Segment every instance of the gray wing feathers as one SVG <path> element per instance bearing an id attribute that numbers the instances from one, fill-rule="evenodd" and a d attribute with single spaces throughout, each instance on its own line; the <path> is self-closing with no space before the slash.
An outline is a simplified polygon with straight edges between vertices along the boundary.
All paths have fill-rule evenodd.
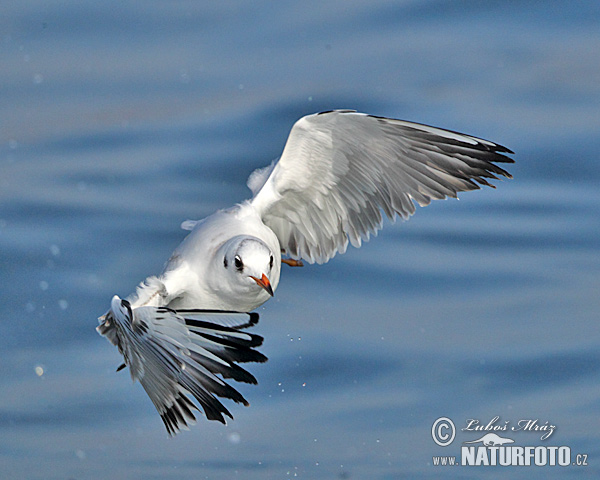
<path id="1" fill-rule="evenodd" d="M 450 131 L 404 121 L 366 115 L 348 111 L 334 111 L 304 117 L 294 125 L 279 161 L 252 200 L 267 225 L 275 232 L 288 255 L 311 262 L 325 263 L 338 252 L 343 253 L 349 242 L 356 247 L 383 227 L 383 214 L 392 220 L 399 214 L 404 220 L 415 212 L 415 203 L 425 207 L 433 199 L 456 197 L 458 192 L 477 189 L 482 185 L 491 186 L 487 179 L 496 179 L 501 176 L 510 178 L 510 174 L 494 163 L 513 162 L 506 154 L 512 151 L 495 143 Z"/>

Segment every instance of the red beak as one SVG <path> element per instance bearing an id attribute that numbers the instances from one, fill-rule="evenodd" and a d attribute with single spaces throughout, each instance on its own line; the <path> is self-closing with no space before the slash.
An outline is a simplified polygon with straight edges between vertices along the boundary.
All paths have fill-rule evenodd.
<path id="1" fill-rule="evenodd" d="M 272 287 L 268 278 L 264 273 L 261 278 L 262 279 L 259 279 L 253 276 L 250 276 L 258 285 L 264 289 L 273 297 L 274 293 Z"/>

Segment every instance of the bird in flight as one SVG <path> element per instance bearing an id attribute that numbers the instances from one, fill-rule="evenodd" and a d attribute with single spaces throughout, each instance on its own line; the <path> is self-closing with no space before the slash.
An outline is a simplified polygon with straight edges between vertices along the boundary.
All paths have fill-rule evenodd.
<path id="1" fill-rule="evenodd" d="M 258 322 L 258 314 L 251 312 L 272 297 L 279 283 L 281 263 L 299 267 L 303 261 L 322 264 L 346 250 L 349 244 L 358 247 L 382 227 L 384 215 L 393 221 L 397 216 L 406 219 L 415 212 L 415 204 L 426 207 L 433 199 L 456 198 L 458 192 L 479 189 L 481 185 L 493 187 L 487 180 L 512 176 L 497 163 L 513 163 L 510 150 L 496 143 L 451 131 L 411 122 L 363 114 L 350 110 L 336 110 L 305 116 L 294 124 L 280 158 L 269 166 L 254 171 L 247 180 L 253 198 L 201 220 L 183 222 L 182 228 L 190 231 L 168 260 L 161 275 L 148 277 L 126 300 L 114 295 L 109 311 L 99 319 L 98 331 L 117 347 L 129 369 L 132 379 L 140 382 L 161 416 L 169 434 L 173 435 L 195 422 L 194 409 L 203 411 L 207 418 L 225 423 L 225 416 L 233 418 L 217 397 L 226 398 L 247 405 L 243 396 L 227 383 L 227 379 L 256 384 L 256 378 L 238 364 L 246 362 L 264 362 L 267 358 L 255 349 L 262 344 L 262 338 L 245 330 Z"/>

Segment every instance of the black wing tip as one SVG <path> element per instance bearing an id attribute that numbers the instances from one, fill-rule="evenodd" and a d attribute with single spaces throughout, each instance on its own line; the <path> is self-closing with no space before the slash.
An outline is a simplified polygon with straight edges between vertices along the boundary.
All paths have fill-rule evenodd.
<path id="1" fill-rule="evenodd" d="M 266 356 L 253 348 L 263 344 L 263 337 L 245 332 L 240 334 L 240 330 L 257 324 L 259 320 L 259 314 L 255 312 L 240 312 L 216 310 L 184 309 L 179 309 L 174 312 L 184 318 L 186 325 L 204 329 L 203 332 L 191 332 L 222 347 L 218 349 L 205 348 L 224 361 L 226 365 L 215 362 L 201 356 L 191 357 L 214 375 L 248 384 L 258 384 L 257 379 L 250 373 L 236 363 L 254 362 L 261 363 L 268 360 Z M 227 382 L 220 381 L 209 384 L 204 384 L 205 393 L 186 384 L 185 388 L 190 398 L 183 394 L 176 401 L 172 406 L 159 413 L 170 438 L 174 436 L 182 429 L 188 429 L 188 424 L 196 419 L 191 412 L 191 408 L 202 411 L 206 419 L 227 424 L 226 418 L 233 420 L 233 416 L 225 406 L 221 403 L 220 399 L 227 399 L 246 407 L 250 405 L 244 396 Z M 242 325 L 231 327 L 207 321 L 190 318 L 186 318 L 186 314 L 192 315 L 202 313 L 231 313 L 248 315 L 248 321 Z"/>
<path id="2" fill-rule="evenodd" d="M 515 152 L 508 148 L 504 146 L 499 144 L 494 144 L 496 145 L 495 152 L 502 153 L 504 153 L 513 155 L 516 153 Z M 504 162 L 507 163 L 515 163 L 514 159 L 507 157 L 506 156 Z"/>
<path id="3" fill-rule="evenodd" d="M 210 331 L 213 335 L 217 336 L 221 339 L 228 339 L 233 341 L 233 343 L 227 343 L 228 346 L 242 345 L 250 347 L 257 347 L 262 345 L 264 339 L 260 335 L 244 332 L 242 333 L 248 337 L 247 339 L 234 339 L 233 334 L 236 334 L 246 327 L 235 328 L 219 325 L 201 320 L 191 319 L 185 318 L 185 323 L 188 327 L 192 327 L 204 329 Z M 207 333 L 192 332 L 195 334 L 203 336 Z M 218 342 L 220 343 L 226 344 L 220 341 Z"/>
<path id="4" fill-rule="evenodd" d="M 196 418 L 191 409 L 200 410 L 186 395 L 180 395 L 172 406 L 164 410 L 160 415 L 162 421 L 168 433 L 169 437 L 174 437 L 183 429 L 187 430 L 196 422 Z M 207 420 L 220 422 L 225 425 L 227 424 L 226 417 L 232 420 L 235 419 L 230 412 L 221 402 L 211 395 L 203 398 L 199 398 L 194 396 L 200 405 Z M 238 403 L 247 407 L 251 404 L 233 388 L 229 387 L 236 394 L 227 397 Z"/>
<path id="5" fill-rule="evenodd" d="M 178 309 L 177 311 L 172 310 L 173 313 L 183 316 L 186 322 L 202 322 L 213 325 L 225 331 L 234 331 L 252 327 L 259 323 L 260 315 L 256 312 L 243 312 L 231 310 L 205 309 Z M 190 315 L 215 314 L 233 314 L 248 315 L 248 321 L 242 324 L 234 326 L 227 326 L 208 321 L 197 320 L 185 318 L 186 314 Z"/>
<path id="6" fill-rule="evenodd" d="M 343 114 L 348 113 L 357 113 L 357 111 L 353 109 L 329 109 L 331 110 L 322 111 L 316 114 L 319 115 L 324 115 L 334 113 L 339 113 Z"/>
<path id="7" fill-rule="evenodd" d="M 479 145 L 483 146 L 496 153 L 504 153 L 514 155 L 514 151 L 502 145 L 488 140 L 483 140 L 488 143 L 479 142 L 480 139 L 471 135 L 448 129 L 412 121 L 409 123 L 413 123 L 416 125 L 421 125 L 430 128 L 435 128 L 440 130 L 444 130 L 451 133 L 469 137 L 477 141 Z M 358 113 L 358 111 L 353 109 L 332 109 L 318 112 L 317 115 L 324 115 L 334 113 L 339 113 L 343 114 L 350 113 Z M 372 114 L 365 114 L 365 116 L 379 120 L 386 121 L 392 121 L 396 120 L 401 121 L 406 121 L 400 119 Z M 515 163 L 515 161 L 509 157 L 505 157 L 501 160 L 494 160 L 505 163 Z M 487 143 L 493 144 L 493 148 L 490 148 Z"/>
<path id="8" fill-rule="evenodd" d="M 514 155 L 515 152 L 503 145 L 457 131 L 440 127 L 436 127 L 432 125 L 404 120 L 388 117 L 369 114 L 368 117 L 383 121 L 392 121 L 396 120 L 404 122 L 413 123 L 414 125 L 441 130 L 457 135 L 471 138 L 477 142 L 477 147 L 482 150 L 486 150 L 498 154 L 499 159 L 494 159 L 493 162 L 508 163 L 515 163 L 515 160 L 502 154 Z M 473 145 L 469 143 L 461 142 L 454 140 L 455 142 L 473 147 Z"/>
<path id="9" fill-rule="evenodd" d="M 248 326 L 252 326 L 256 325 L 259 321 L 260 316 L 259 315 L 257 312 L 249 312 L 248 314 L 250 318 L 249 323 L 248 321 Z"/>
<path id="10" fill-rule="evenodd" d="M 488 170 L 493 174 L 489 177 L 495 180 L 499 180 L 500 179 L 494 175 L 494 173 L 502 176 L 509 179 L 513 178 L 512 174 L 495 164 L 494 162 L 505 163 L 515 163 L 514 160 L 508 157 L 500 156 L 504 159 L 495 159 L 490 162 L 495 168 L 492 170 Z"/>

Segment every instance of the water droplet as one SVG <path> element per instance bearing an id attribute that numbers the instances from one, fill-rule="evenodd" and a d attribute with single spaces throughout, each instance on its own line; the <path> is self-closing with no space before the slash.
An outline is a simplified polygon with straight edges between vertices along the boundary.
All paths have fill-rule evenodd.
<path id="1" fill-rule="evenodd" d="M 48 282 L 41 280 L 39 284 L 41 290 L 44 291 L 48 290 L 49 286 Z"/>
<path id="2" fill-rule="evenodd" d="M 33 78 L 34 83 L 36 84 L 40 84 L 43 82 L 44 78 L 42 74 L 38 73 L 36 73 Z"/>
<path id="3" fill-rule="evenodd" d="M 43 365 L 36 365 L 34 368 L 34 370 L 36 374 L 38 377 L 42 377 L 44 374 L 45 373 Z"/>
<path id="4" fill-rule="evenodd" d="M 241 435 L 237 432 L 232 432 L 228 437 L 229 442 L 235 445 L 239 444 L 241 441 Z"/>
<path id="5" fill-rule="evenodd" d="M 181 69 L 180 72 L 180 82 L 186 84 L 190 82 L 190 76 L 187 70 L 185 69 Z"/>
<path id="6" fill-rule="evenodd" d="M 58 301 L 58 304 L 62 311 L 67 309 L 69 305 L 67 301 L 63 299 L 62 299 Z"/>

